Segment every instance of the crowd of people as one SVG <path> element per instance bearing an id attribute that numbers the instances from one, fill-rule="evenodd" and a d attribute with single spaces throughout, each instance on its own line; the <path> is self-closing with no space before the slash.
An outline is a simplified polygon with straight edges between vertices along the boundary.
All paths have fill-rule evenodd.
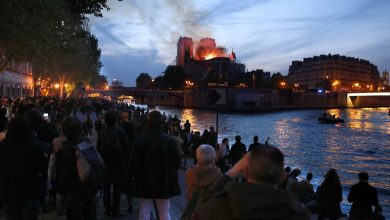
<path id="1" fill-rule="evenodd" d="M 0 204 L 6 220 L 22 219 L 29 220 L 38 219 L 38 213 L 49 211 L 48 201 L 53 201 L 58 215 L 66 215 L 68 220 L 97 220 L 97 196 L 101 194 L 103 198 L 104 212 L 105 216 L 120 217 L 125 213 L 120 209 L 121 195 L 126 195 L 128 213 L 133 211 L 134 198 L 139 199 L 139 220 L 149 220 L 151 211 L 155 205 L 160 220 L 170 219 L 170 198 L 180 195 L 182 191 L 179 184 L 178 169 L 187 169 L 185 176 L 187 205 L 182 214 L 183 219 L 310 219 L 311 213 L 318 213 L 318 219 L 337 219 L 343 216 L 340 206 L 342 199 L 342 189 L 337 171 L 333 168 L 327 172 L 323 181 L 315 192 L 311 181 L 314 174 L 308 173 L 305 180 L 299 181 L 300 170 L 285 167 L 283 154 L 278 148 L 265 143 L 259 143 L 257 135 L 247 149 L 240 136 L 235 137 L 235 143 L 230 147 L 228 138 L 223 138 L 220 144 L 213 126 L 201 133 L 192 129 L 188 119 L 183 124 L 178 117 L 159 112 L 101 99 L 64 99 L 41 97 L 14 100 L 3 98 L 0 114 Z M 376 190 L 368 183 L 369 175 L 362 171 L 358 176 L 358 183 L 352 186 L 347 199 L 352 205 L 348 219 L 383 219 Z M 94 129 L 97 134 L 96 146 L 91 140 Z M 189 164 L 187 158 L 193 158 L 194 164 Z M 80 120 L 79 114 L 86 116 Z"/>

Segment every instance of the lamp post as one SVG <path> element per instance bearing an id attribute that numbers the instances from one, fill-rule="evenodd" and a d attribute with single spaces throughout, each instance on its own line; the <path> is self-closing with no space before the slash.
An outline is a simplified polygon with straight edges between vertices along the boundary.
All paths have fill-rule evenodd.
<path id="1" fill-rule="evenodd" d="M 298 91 L 299 84 L 297 83 L 294 84 L 295 91 Z"/>
<path id="2" fill-rule="evenodd" d="M 286 82 L 282 81 L 280 84 L 282 88 L 285 88 L 286 84 Z"/>

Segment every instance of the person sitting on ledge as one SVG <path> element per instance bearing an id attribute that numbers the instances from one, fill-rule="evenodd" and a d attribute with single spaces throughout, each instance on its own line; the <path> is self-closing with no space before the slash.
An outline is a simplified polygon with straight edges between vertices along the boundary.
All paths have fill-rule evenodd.
<path id="1" fill-rule="evenodd" d="M 278 185 L 284 180 L 284 157 L 281 151 L 274 146 L 264 145 L 248 153 L 239 161 L 223 176 L 218 179 L 209 190 L 210 197 L 196 214 L 197 219 L 207 220 L 216 219 L 288 219 L 292 220 L 305 219 L 310 219 L 310 214 L 308 209 L 301 204 L 287 192 L 278 190 Z M 242 175 L 247 179 L 247 182 L 232 182 L 233 179 Z"/>

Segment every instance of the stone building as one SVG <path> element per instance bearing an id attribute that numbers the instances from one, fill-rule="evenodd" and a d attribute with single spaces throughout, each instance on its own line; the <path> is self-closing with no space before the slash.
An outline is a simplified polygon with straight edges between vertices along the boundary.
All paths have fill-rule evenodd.
<path id="1" fill-rule="evenodd" d="M 385 86 L 389 86 L 390 84 L 389 77 L 389 73 L 388 71 L 384 71 L 382 74 L 382 79 L 384 87 Z"/>
<path id="2" fill-rule="evenodd" d="M 28 62 L 18 62 L 11 60 L 0 73 L 0 96 L 6 96 L 12 98 L 31 96 L 32 95 L 33 87 L 32 64 Z"/>
<path id="3" fill-rule="evenodd" d="M 218 47 L 214 39 L 210 38 L 204 38 L 197 42 L 193 42 L 192 38 L 184 37 L 180 37 L 177 44 L 177 50 L 176 65 L 183 67 L 185 73 L 188 74 L 197 86 L 204 86 L 208 83 L 221 82 L 235 83 L 236 80 L 245 73 L 245 65 L 237 62 L 235 53 L 232 51 L 229 55 L 224 47 Z"/>
<path id="4" fill-rule="evenodd" d="M 380 76 L 377 67 L 366 60 L 352 57 L 341 56 L 337 54 L 333 55 L 329 54 L 330 55 L 323 55 L 306 58 L 302 61 L 293 61 L 289 68 L 289 72 L 287 78 L 287 83 L 290 85 L 298 85 L 302 88 L 315 89 L 319 83 L 326 81 L 330 82 L 331 90 L 336 91 L 376 91 L 380 80 Z"/>

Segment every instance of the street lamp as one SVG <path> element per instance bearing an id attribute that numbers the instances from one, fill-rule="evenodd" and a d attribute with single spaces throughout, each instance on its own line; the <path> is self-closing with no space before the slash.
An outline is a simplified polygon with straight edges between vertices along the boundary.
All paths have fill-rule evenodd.
<path id="1" fill-rule="evenodd" d="M 280 84 L 282 87 L 283 89 L 286 85 L 286 82 L 282 81 Z"/>
<path id="2" fill-rule="evenodd" d="M 57 83 L 53 86 L 57 89 L 59 89 L 60 85 Z"/>
<path id="3" fill-rule="evenodd" d="M 294 85 L 295 90 L 297 91 L 299 86 L 298 82 L 297 84 L 296 82 Z"/>
<path id="4" fill-rule="evenodd" d="M 340 82 L 338 80 L 334 80 L 336 81 L 333 81 L 332 86 L 334 87 L 333 91 L 336 91 L 336 87 L 340 85 Z M 340 87 L 339 86 L 339 88 L 340 88 Z"/>

